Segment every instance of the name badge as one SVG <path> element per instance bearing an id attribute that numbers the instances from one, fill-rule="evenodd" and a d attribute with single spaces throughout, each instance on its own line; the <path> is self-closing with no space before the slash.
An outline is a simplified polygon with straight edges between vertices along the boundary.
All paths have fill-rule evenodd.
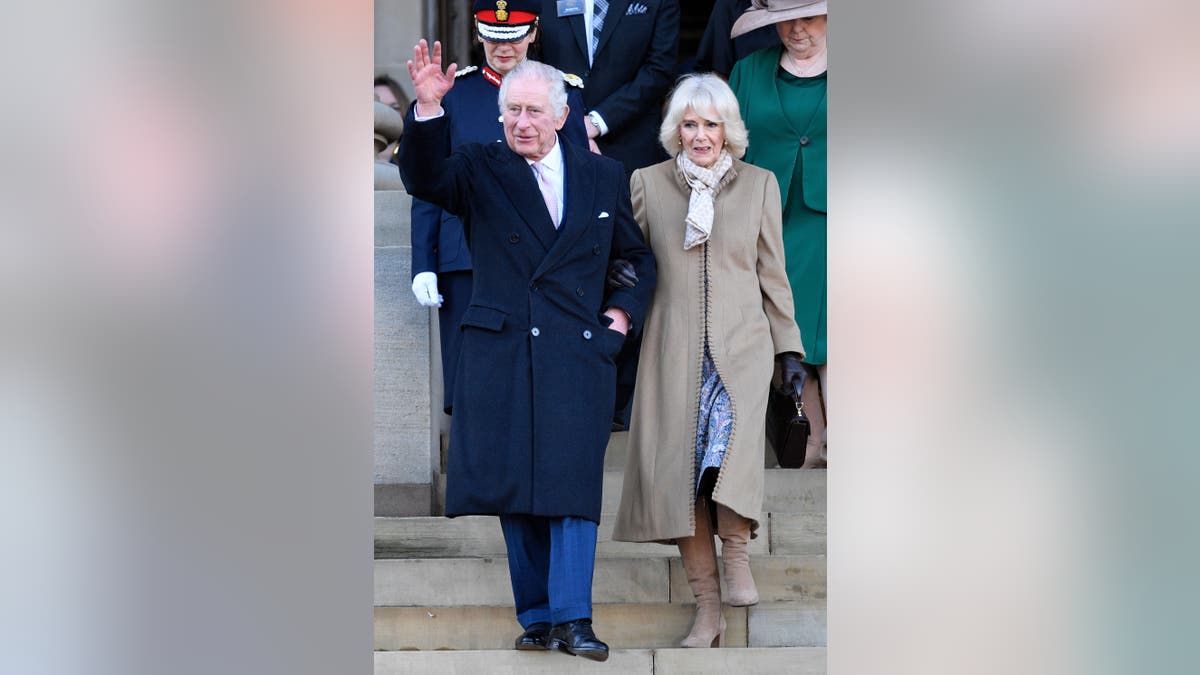
<path id="1" fill-rule="evenodd" d="M 578 15 L 584 14 L 584 4 L 583 0 L 557 0 L 557 16 L 560 18 Z"/>

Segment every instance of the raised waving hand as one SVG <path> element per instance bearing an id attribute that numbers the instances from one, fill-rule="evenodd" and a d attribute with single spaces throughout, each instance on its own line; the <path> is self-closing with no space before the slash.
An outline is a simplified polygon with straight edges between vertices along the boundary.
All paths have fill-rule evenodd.
<path id="1" fill-rule="evenodd" d="M 457 64 L 451 63 L 444 73 L 441 68 L 442 50 L 440 42 L 435 40 L 431 54 L 426 40 L 422 39 L 414 48 L 414 59 L 407 61 L 407 68 L 413 83 L 417 101 L 416 114 L 422 117 L 436 116 L 441 113 L 440 101 L 453 86 Z"/>

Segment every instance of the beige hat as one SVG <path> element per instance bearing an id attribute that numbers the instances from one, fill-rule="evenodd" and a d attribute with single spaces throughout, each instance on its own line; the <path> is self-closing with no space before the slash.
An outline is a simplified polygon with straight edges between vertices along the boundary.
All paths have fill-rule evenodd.
<path id="1" fill-rule="evenodd" d="M 827 14 L 827 0 L 751 0 L 751 6 L 736 21 L 732 28 L 730 37 L 734 38 L 762 27 L 784 21 Z"/>
<path id="2" fill-rule="evenodd" d="M 376 138 L 384 141 L 384 146 L 400 138 L 403 132 L 404 119 L 399 112 L 376 100 L 374 104 L 375 120 L 374 125 Z"/>

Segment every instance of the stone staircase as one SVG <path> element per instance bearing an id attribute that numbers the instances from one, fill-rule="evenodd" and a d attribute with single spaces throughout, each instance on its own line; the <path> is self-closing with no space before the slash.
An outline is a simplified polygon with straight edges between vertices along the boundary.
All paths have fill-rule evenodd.
<path id="1" fill-rule="evenodd" d="M 514 616 L 503 539 L 495 517 L 379 517 L 375 519 L 375 673 L 560 673 L 569 672 L 672 673 L 824 673 L 826 636 L 825 471 L 766 469 L 764 508 L 758 537 L 751 542 L 751 563 L 762 601 L 749 608 L 723 607 L 727 623 L 726 646 L 735 649 L 689 650 L 675 648 L 690 626 L 694 603 L 674 546 L 612 542 L 613 517 L 620 497 L 626 433 L 614 434 L 605 460 L 604 495 L 593 587 L 594 618 L 597 634 L 613 648 L 608 662 L 597 663 L 559 653 L 515 652 L 511 643 L 521 629 Z"/>

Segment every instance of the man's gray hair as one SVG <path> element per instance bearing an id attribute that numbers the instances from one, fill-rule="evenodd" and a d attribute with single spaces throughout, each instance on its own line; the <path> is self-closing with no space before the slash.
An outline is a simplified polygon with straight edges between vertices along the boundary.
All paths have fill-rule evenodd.
<path id="1" fill-rule="evenodd" d="M 564 83 L 564 75 L 560 70 L 541 62 L 533 60 L 525 60 L 517 65 L 514 69 L 503 78 L 498 97 L 498 103 L 499 109 L 503 114 L 509 83 L 515 80 L 528 79 L 535 79 L 543 82 L 548 86 L 551 111 L 555 120 L 562 117 L 567 105 L 567 94 Z"/>

